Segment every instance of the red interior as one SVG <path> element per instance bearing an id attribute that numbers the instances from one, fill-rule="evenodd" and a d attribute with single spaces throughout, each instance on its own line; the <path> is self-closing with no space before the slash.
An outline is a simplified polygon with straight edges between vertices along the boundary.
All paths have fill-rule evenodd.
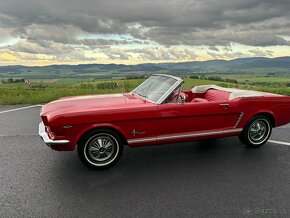
<path id="1" fill-rule="evenodd" d="M 205 93 L 204 98 L 209 101 L 224 101 L 229 99 L 229 97 L 230 93 L 228 92 L 218 90 L 210 89 Z"/>
<path id="2" fill-rule="evenodd" d="M 224 101 L 229 99 L 230 92 L 222 91 L 220 90 L 210 89 L 204 93 L 192 93 L 192 91 L 190 90 L 186 90 L 182 92 L 187 95 L 187 99 L 186 102 L 203 102 L 210 101 L 208 102 L 215 101 Z"/>

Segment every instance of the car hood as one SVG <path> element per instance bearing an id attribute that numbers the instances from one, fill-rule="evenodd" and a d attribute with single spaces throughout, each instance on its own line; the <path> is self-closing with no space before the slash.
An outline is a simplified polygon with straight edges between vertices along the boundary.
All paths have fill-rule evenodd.
<path id="1" fill-rule="evenodd" d="M 106 95 L 93 95 L 79 96 L 65 97 L 55 101 L 53 101 L 43 106 L 42 111 L 44 113 L 55 111 L 62 112 L 66 112 L 66 111 L 70 112 L 75 111 L 87 111 L 94 110 L 115 108 L 117 107 L 119 108 L 126 105 L 131 104 L 142 103 L 143 101 L 139 97 L 131 95 L 132 94 L 108 94 Z"/>
<path id="2" fill-rule="evenodd" d="M 135 96 L 129 93 L 127 94 L 119 94 L 97 95 L 78 96 L 72 97 L 65 97 L 55 101 L 50 102 L 42 107 L 41 115 L 51 116 L 59 114 L 63 115 L 67 113 L 76 113 L 93 112 L 103 110 L 109 110 L 125 108 L 131 107 L 135 107 L 141 104 L 144 104 L 144 101 L 139 96 Z"/>

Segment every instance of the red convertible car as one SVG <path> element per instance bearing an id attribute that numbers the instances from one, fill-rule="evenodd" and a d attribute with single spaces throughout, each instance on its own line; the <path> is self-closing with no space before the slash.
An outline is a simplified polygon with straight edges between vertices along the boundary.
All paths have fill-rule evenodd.
<path id="1" fill-rule="evenodd" d="M 78 154 L 81 161 L 90 168 L 97 169 L 108 168 L 118 161 L 122 153 L 124 144 L 132 147 L 168 143 L 181 142 L 211 138 L 238 136 L 242 143 L 250 147 L 258 147 L 262 145 L 269 139 L 273 127 L 281 126 L 290 122 L 290 97 L 262 92 L 223 88 L 215 85 L 198 86 L 190 90 L 182 90 L 183 79 L 169 75 L 156 74 L 150 77 L 130 93 L 103 95 L 94 95 L 75 97 L 65 97 L 47 104 L 42 107 L 41 115 L 42 121 L 39 125 L 39 134 L 47 145 L 54 150 L 61 151 L 72 151 L 77 147 Z"/>

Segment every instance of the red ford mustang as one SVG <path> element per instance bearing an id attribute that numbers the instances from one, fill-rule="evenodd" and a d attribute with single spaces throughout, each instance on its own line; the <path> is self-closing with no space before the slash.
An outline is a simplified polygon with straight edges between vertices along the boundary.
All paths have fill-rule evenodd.
<path id="1" fill-rule="evenodd" d="M 108 168 L 118 161 L 122 153 L 124 144 L 130 147 L 197 140 L 211 138 L 238 136 L 242 143 L 250 147 L 257 147 L 263 145 L 269 138 L 273 127 L 281 126 L 290 122 L 290 97 L 268 93 L 235 89 L 228 89 L 212 85 L 194 87 L 192 90 L 182 90 L 183 79 L 174 76 L 157 74 L 150 77 L 134 90 L 127 94 L 95 95 L 63 98 L 44 105 L 41 112 L 42 123 L 39 124 L 39 134 L 47 145 L 56 151 L 73 151 L 77 145 L 78 154 L 81 161 L 90 168 L 97 169 Z"/>

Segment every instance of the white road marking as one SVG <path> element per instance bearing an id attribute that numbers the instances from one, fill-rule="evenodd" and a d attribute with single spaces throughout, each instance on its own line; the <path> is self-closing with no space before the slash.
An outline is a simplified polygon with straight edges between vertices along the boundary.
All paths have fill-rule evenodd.
<path id="1" fill-rule="evenodd" d="M 15 135 L 0 135 L 0 137 L 15 137 L 28 136 L 40 136 L 37 134 L 17 134 Z"/>
<path id="2" fill-rule="evenodd" d="M 35 107 L 41 107 L 44 105 L 33 105 L 31 106 L 24 107 L 8 110 L 4 111 L 0 111 L 0 114 L 2 114 L 16 111 L 21 110 L 27 109 Z"/>
<path id="3" fill-rule="evenodd" d="M 290 146 L 290 143 L 289 142 L 285 142 L 273 140 L 268 140 L 268 142 L 276 144 L 285 145 Z"/>

